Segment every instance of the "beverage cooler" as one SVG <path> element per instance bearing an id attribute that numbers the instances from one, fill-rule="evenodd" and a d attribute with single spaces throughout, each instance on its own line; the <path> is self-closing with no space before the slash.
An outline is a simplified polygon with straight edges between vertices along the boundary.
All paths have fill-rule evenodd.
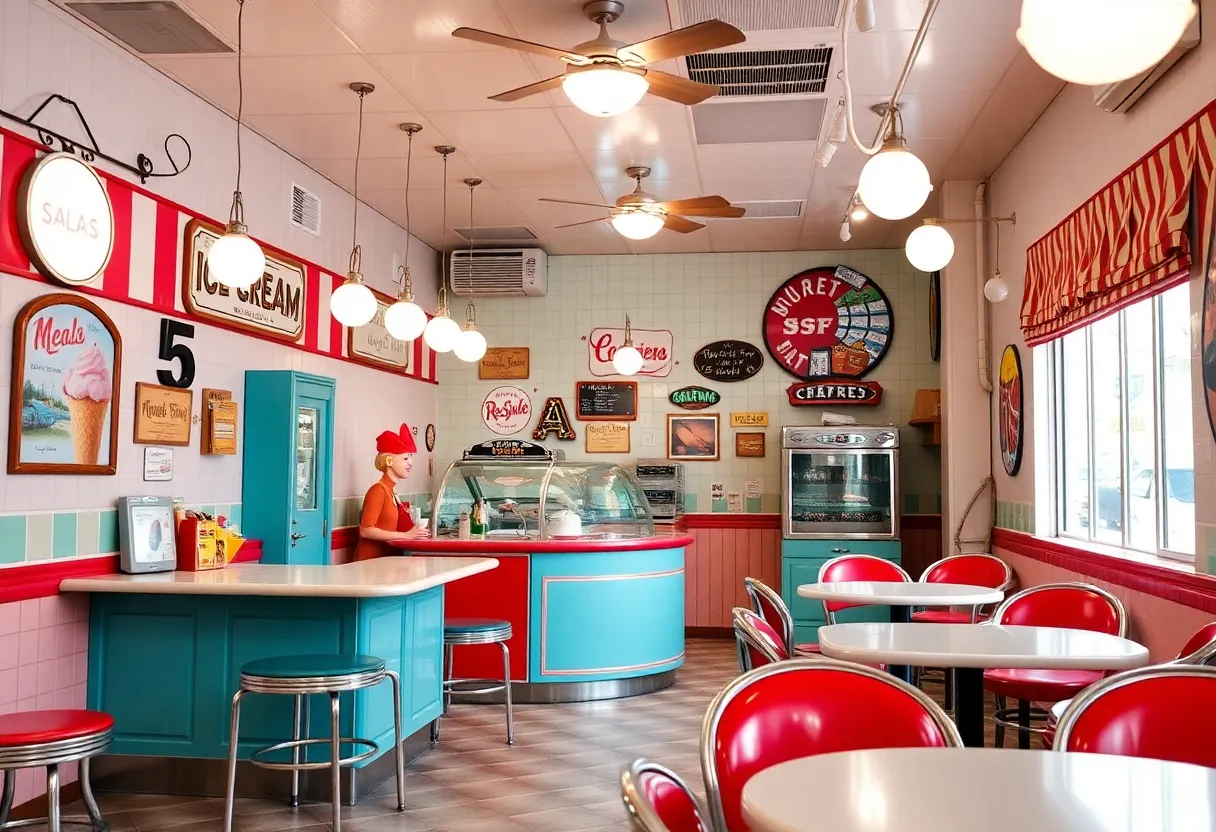
<path id="1" fill-rule="evenodd" d="M 818 628 L 827 622 L 821 603 L 798 597 L 797 586 L 817 582 L 820 568 L 829 560 L 847 554 L 870 554 L 900 564 L 898 459 L 899 431 L 895 426 L 847 426 L 785 427 L 782 431 L 782 595 L 794 618 L 797 642 L 818 642 Z M 885 607 L 860 607 L 839 612 L 837 621 L 885 621 L 890 613 Z"/>

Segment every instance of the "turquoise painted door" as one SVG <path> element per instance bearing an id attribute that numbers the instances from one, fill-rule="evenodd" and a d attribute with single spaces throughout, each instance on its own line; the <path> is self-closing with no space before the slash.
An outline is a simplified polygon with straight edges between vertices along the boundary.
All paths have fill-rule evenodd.
<path id="1" fill-rule="evenodd" d="M 331 446 L 332 390 L 303 381 L 298 385 L 294 405 L 296 424 L 294 486 L 290 523 L 289 563 L 305 565 L 324 565 L 329 563 L 330 548 L 328 537 L 332 482 L 332 450 Z"/>

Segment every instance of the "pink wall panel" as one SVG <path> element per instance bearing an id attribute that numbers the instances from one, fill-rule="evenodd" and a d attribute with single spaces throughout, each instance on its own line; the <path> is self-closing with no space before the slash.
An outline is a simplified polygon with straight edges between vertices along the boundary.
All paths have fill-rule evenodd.
<path id="1" fill-rule="evenodd" d="M 776 589 L 780 589 L 780 531 L 775 529 L 745 528 L 697 528 L 688 530 L 695 540 L 686 550 L 686 627 L 731 627 L 731 609 L 736 606 L 748 606 L 748 600 L 743 585 L 745 576 L 758 578 Z"/>

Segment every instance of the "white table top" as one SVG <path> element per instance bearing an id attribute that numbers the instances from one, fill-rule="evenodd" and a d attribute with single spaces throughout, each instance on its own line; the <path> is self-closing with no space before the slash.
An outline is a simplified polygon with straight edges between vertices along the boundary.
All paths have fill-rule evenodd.
<path id="1" fill-rule="evenodd" d="M 836 753 L 798 759 L 762 771 L 745 784 L 742 795 L 744 817 L 755 832 L 868 832 L 927 830 L 942 832 L 1165 832 L 1210 832 L 1216 828 L 1216 770 L 1193 765 L 1109 755 L 971 748 L 963 749 L 890 749 Z"/>
<path id="2" fill-rule="evenodd" d="M 832 582 L 798 585 L 797 594 L 801 597 L 810 599 L 896 606 L 972 606 L 998 603 L 1003 600 L 1003 591 L 979 586 L 954 584 L 907 582 L 863 582 Z"/>
<path id="3" fill-rule="evenodd" d="M 376 559 L 333 566 L 295 566 L 254 563 L 233 565 L 222 569 L 193 572 L 182 571 L 136 575 L 119 574 L 65 580 L 60 585 L 60 591 L 150 594 L 287 596 L 314 597 L 389 597 L 410 595 L 497 567 L 498 561 L 491 558 L 405 557 L 384 557 Z"/>
<path id="4" fill-rule="evenodd" d="M 1150 659 L 1147 648 L 1133 641 L 1108 634 L 1073 629 L 1025 626 L 971 625 L 927 623 L 846 623 L 819 628 L 819 644 L 823 654 L 833 658 L 868 664 L 880 663 L 957 668 L 1045 668 L 1101 670 L 1124 670 L 1146 665 Z"/>

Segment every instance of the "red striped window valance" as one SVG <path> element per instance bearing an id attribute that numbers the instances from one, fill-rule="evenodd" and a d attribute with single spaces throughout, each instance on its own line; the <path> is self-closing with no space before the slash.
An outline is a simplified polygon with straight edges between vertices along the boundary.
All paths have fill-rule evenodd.
<path id="1" fill-rule="evenodd" d="M 1028 345 L 1043 343 L 1142 298 L 1155 294 L 1187 279 L 1192 261 L 1202 258 L 1212 226 L 1212 184 L 1216 143 L 1216 100 L 1104 188 L 1028 249 L 1025 287 L 1020 322 Z"/>

